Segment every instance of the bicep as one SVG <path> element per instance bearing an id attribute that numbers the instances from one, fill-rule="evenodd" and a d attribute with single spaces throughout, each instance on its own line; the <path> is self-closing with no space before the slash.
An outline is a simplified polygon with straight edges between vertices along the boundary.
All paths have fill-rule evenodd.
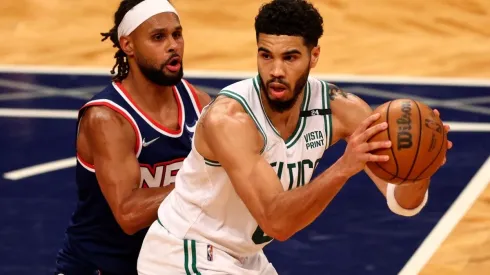
<path id="1" fill-rule="evenodd" d="M 240 197 L 250 209 L 253 214 L 253 211 L 260 212 L 264 211 L 266 206 L 274 196 L 282 191 L 282 187 L 275 171 L 262 155 L 251 148 L 252 147 L 242 146 L 237 142 L 235 145 L 225 146 L 218 150 L 221 152 L 217 155 L 218 160 L 227 173 L 230 180 L 235 190 Z"/>
<path id="2" fill-rule="evenodd" d="M 134 150 L 136 141 L 136 137 L 132 128 L 128 122 L 118 114 L 110 110 L 102 110 L 99 108 L 94 110 L 88 110 L 85 118 L 85 124 L 82 119 L 81 130 L 87 138 L 88 144 L 93 158 L 96 176 L 102 192 L 110 206 L 116 217 L 120 211 L 120 207 L 123 202 L 130 194 L 133 189 L 138 187 L 140 175 L 139 165 Z"/>
<path id="3" fill-rule="evenodd" d="M 241 114 L 244 116 L 236 118 L 232 115 L 215 122 L 216 127 L 210 127 L 206 130 L 208 143 L 213 154 L 226 172 L 236 192 L 246 205 L 259 224 L 267 217 L 267 207 L 275 195 L 283 191 L 282 186 L 275 171 L 262 155 L 260 152 L 263 145 L 263 140 L 254 123 L 246 114 Z"/>
<path id="4" fill-rule="evenodd" d="M 120 205 L 129 195 L 132 190 L 138 187 L 140 176 L 140 169 L 139 164 L 135 156 L 133 151 L 118 150 L 115 145 L 109 145 L 101 152 L 97 153 L 94 157 L 94 164 L 96 168 L 95 172 L 102 192 L 104 196 L 110 205 L 113 211 L 117 212 Z"/>

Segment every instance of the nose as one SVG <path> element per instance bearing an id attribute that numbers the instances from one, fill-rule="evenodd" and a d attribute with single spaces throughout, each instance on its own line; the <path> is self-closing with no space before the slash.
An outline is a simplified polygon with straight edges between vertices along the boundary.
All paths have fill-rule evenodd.
<path id="1" fill-rule="evenodd" d="M 283 62 L 280 60 L 278 60 L 273 63 L 273 66 L 270 73 L 271 77 L 276 78 L 284 78 L 285 74 L 285 69 L 284 71 Z"/>
<path id="2" fill-rule="evenodd" d="M 168 52 L 175 52 L 178 47 L 178 43 L 177 42 L 174 38 L 175 37 L 170 36 L 167 40 L 168 42 Z"/>

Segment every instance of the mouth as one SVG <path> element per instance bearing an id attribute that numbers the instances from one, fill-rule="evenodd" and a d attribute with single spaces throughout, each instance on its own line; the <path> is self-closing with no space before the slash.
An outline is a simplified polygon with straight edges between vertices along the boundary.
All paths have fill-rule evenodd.
<path id="1" fill-rule="evenodd" d="M 178 56 L 176 56 L 168 60 L 165 66 L 167 70 L 174 73 L 179 71 L 181 67 L 181 58 Z"/>
<path id="2" fill-rule="evenodd" d="M 271 83 L 267 86 L 269 87 L 269 91 L 273 97 L 278 98 L 280 98 L 284 96 L 287 90 L 287 88 L 285 85 L 278 83 Z"/>

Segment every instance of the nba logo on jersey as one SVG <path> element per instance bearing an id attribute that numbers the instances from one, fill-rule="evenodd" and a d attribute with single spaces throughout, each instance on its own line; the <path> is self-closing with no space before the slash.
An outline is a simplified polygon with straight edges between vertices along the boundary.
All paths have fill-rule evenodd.
<path id="1" fill-rule="evenodd" d="M 207 257 L 208 261 L 213 261 L 213 246 L 208 244 L 207 247 Z"/>

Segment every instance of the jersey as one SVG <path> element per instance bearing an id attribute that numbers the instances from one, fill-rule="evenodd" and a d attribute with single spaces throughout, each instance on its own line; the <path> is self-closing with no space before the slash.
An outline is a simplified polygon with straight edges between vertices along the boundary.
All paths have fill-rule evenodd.
<path id="1" fill-rule="evenodd" d="M 237 257 L 246 257 L 258 252 L 267 244 L 272 241 L 272 237 L 266 236 L 234 189 L 226 172 L 218 162 L 203 158 L 193 145 L 192 151 L 185 160 L 176 180 L 176 189 L 162 202 L 158 212 L 159 223 L 177 237 L 183 239 L 189 239 L 210 244 Z M 284 190 L 292 190 L 308 183 L 324 152 L 332 142 L 332 120 L 326 83 L 310 77 L 305 87 L 301 110 L 304 115 L 300 117 L 294 133 L 286 140 L 281 137 L 267 116 L 260 95 L 259 76 L 228 85 L 218 95 L 229 97 L 240 103 L 254 122 L 264 141 L 261 154 L 275 170 Z"/>
<path id="2" fill-rule="evenodd" d="M 78 202 L 65 234 L 64 246 L 58 254 L 57 264 L 59 269 L 69 274 L 70 269 L 99 269 L 103 272 L 118 274 L 136 274 L 136 264 L 139 251 L 147 229 L 142 230 L 133 235 L 128 235 L 124 233 L 115 219 L 107 202 L 102 193 L 95 174 L 96 167 L 84 160 L 77 153 L 76 178 L 78 197 Z M 184 159 L 191 150 L 191 141 L 201 108 L 197 95 L 190 84 L 183 80 L 172 88 L 178 105 L 178 118 L 179 130 L 167 129 L 145 114 L 144 110 L 137 106 L 128 93 L 120 83 L 113 83 L 95 96 L 80 109 L 78 118 L 77 127 L 83 117 L 84 111 L 90 106 L 106 106 L 123 116 L 131 124 L 136 136 L 136 143 L 134 147 L 134 152 L 139 162 L 141 175 L 139 187 L 144 188 L 161 187 L 174 183 L 177 173 L 181 167 Z M 87 272 L 83 274 L 92 274 Z"/>

